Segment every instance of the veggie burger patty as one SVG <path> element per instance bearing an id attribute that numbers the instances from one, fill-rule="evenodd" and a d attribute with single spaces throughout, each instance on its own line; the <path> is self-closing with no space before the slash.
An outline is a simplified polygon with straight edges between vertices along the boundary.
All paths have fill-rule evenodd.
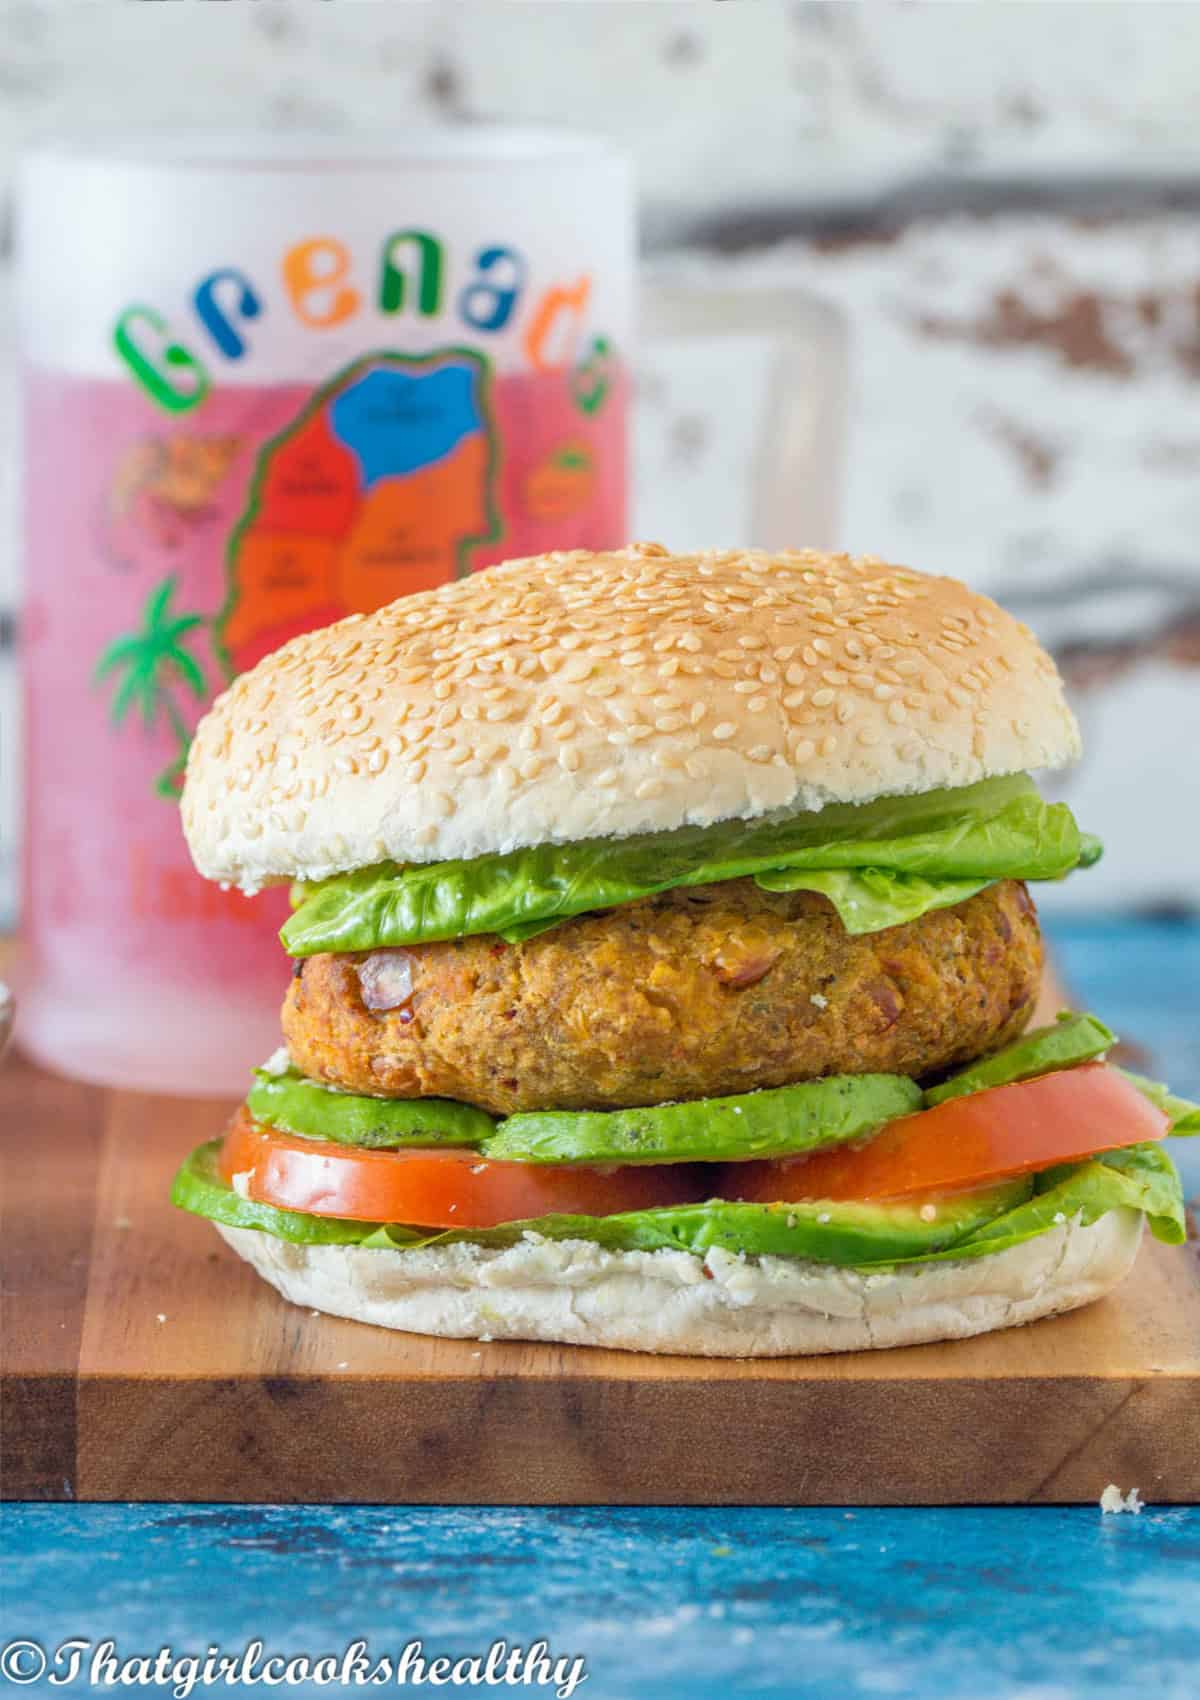
<path id="1" fill-rule="evenodd" d="M 619 1108 L 730 1094 L 842 1073 L 882 1072 L 927 1078 L 1004 1044 L 1024 1029 L 1036 998 L 1043 953 L 1035 909 L 1022 881 L 1002 880 L 955 907 L 930 911 L 915 921 L 861 936 L 848 935 L 829 900 L 810 892 L 772 893 L 741 879 L 686 889 L 579 918 L 516 944 L 488 935 L 394 949 L 310 957 L 298 964 L 282 1013 L 291 1060 L 307 1076 L 357 1092 L 403 1098 L 438 1096 L 462 1100 L 500 1115 L 533 1109 Z"/>

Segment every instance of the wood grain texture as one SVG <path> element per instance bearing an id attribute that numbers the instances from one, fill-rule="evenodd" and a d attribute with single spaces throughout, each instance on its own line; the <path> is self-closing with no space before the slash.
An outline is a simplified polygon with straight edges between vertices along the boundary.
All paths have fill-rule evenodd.
<path id="1" fill-rule="evenodd" d="M 442 1341 L 372 1329 L 290 1307 L 221 1244 L 208 1224 L 171 1209 L 166 1190 L 182 1153 L 222 1125 L 219 1105 L 94 1090 L 53 1079 L 19 1060 L 0 1073 L 0 1125 L 8 1166 L 6 1181 L 3 1487 L 4 1497 L 424 1503 L 937 1503 L 1093 1501 L 1108 1481 L 1137 1482 L 1153 1500 L 1200 1500 L 1200 1269 L 1195 1252 L 1147 1245 L 1123 1289 L 1079 1313 L 973 1341 L 820 1359 L 723 1363 L 533 1345 Z"/>

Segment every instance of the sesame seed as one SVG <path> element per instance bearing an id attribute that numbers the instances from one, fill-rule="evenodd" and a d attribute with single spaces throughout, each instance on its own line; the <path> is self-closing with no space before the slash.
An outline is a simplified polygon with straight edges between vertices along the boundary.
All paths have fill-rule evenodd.
<path id="1" fill-rule="evenodd" d="M 725 721 L 719 723 L 712 729 L 711 736 L 715 741 L 726 741 L 735 736 L 737 729 L 733 723 Z"/>

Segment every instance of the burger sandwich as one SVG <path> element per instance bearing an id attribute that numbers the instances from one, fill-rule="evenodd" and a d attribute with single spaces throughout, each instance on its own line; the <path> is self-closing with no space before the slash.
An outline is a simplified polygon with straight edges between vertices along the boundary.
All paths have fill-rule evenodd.
<path id="1" fill-rule="evenodd" d="M 962 584 L 868 558 L 754 551 L 681 556 L 644 544 L 613 553 L 561 553 L 508 564 L 294 639 L 235 682 L 202 722 L 191 749 L 182 809 L 190 850 L 203 875 L 247 891 L 291 881 L 294 906 L 281 938 L 294 967 L 282 1012 L 284 1047 L 262 1066 L 225 1134 L 186 1158 L 173 1190 L 292 1302 L 389 1327 L 455 1337 L 535 1339 L 721 1357 L 826 1352 L 966 1336 L 1064 1311 L 1103 1295 L 1129 1271 L 1144 1225 L 1169 1244 L 1185 1238 L 1182 1192 L 1162 1136 L 1200 1130 L 1200 1111 L 1104 1061 L 1114 1036 L 1096 1017 L 1075 1014 L 1030 1031 L 1044 955 L 1030 886 L 1087 867 L 1101 849 L 1029 776 L 1076 757 L 1079 735 L 1053 664 L 1024 626 Z"/>

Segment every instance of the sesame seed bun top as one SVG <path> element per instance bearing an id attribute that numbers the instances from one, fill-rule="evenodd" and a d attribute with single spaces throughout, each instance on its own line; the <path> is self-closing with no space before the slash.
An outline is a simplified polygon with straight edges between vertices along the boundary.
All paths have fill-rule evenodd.
<path id="1" fill-rule="evenodd" d="M 317 879 L 384 859 L 423 863 L 503 851 L 536 843 L 628 834 L 969 784 L 989 776 L 1062 765 L 1079 754 L 1079 736 L 1054 665 L 1025 626 L 965 585 L 866 557 L 751 551 L 674 555 L 655 543 L 607 553 L 557 553 L 508 563 L 294 639 L 234 682 L 200 723 L 191 751 L 181 809 L 189 847 L 201 873 L 250 891 L 283 878 Z"/>

